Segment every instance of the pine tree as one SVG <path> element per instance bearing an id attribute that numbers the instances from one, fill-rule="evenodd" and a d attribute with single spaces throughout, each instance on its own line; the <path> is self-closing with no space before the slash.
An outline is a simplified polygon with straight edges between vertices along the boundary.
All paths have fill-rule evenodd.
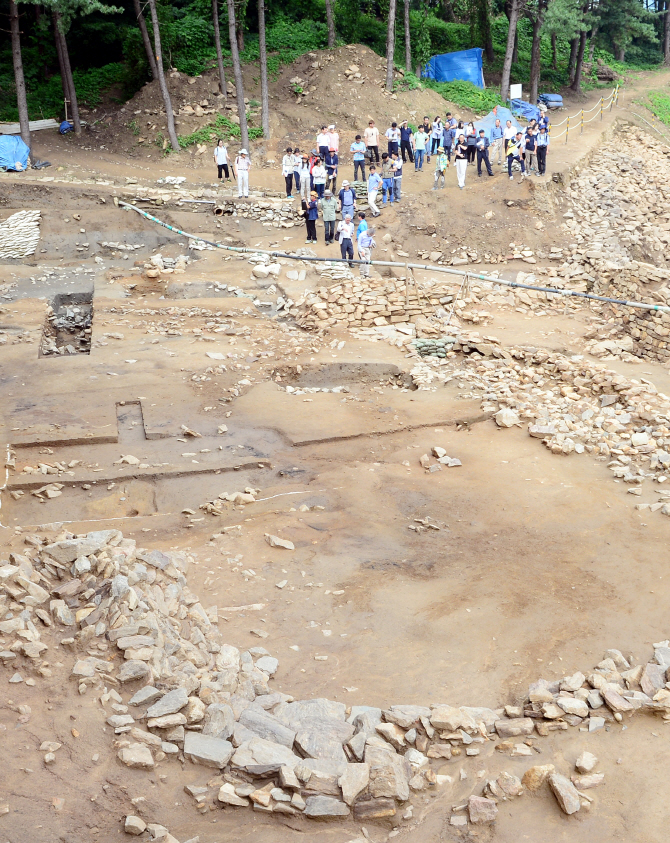
<path id="1" fill-rule="evenodd" d="M 142 38 L 152 79 L 156 80 L 158 77 L 157 67 L 152 45 L 149 36 L 144 16 L 141 9 L 140 0 L 134 0 L 134 10 Z"/>
<path id="2" fill-rule="evenodd" d="M 20 36 L 20 25 L 18 8 L 14 0 L 9 0 L 10 22 L 13 66 L 19 116 L 20 134 L 25 144 L 31 149 L 31 139 L 27 101 Z"/>
<path id="3" fill-rule="evenodd" d="M 241 142 L 243 148 L 249 149 L 249 141 L 243 81 L 238 45 L 236 34 L 237 30 L 236 23 L 234 0 L 227 0 L 229 32 L 229 36 L 235 82 L 236 86 L 236 93 L 241 134 Z"/>
<path id="4" fill-rule="evenodd" d="M 269 119 L 268 78 L 266 41 L 265 26 L 265 0 L 258 0 L 259 49 L 260 58 L 261 90 L 261 123 L 265 138 L 269 138 L 270 134 Z"/>
<path id="5" fill-rule="evenodd" d="M 177 137 L 171 100 L 164 73 L 160 29 L 157 13 L 156 4 L 156 0 L 148 0 L 151 15 L 156 53 L 156 60 L 159 85 L 166 113 L 168 137 L 174 153 L 181 151 Z"/>
<path id="6" fill-rule="evenodd" d="M 523 4 L 523 0 L 512 0 L 509 4 L 509 24 L 506 51 L 503 66 L 501 84 L 501 98 L 506 102 L 509 98 L 509 94 L 511 71 L 515 49 L 518 22 Z"/>
<path id="7" fill-rule="evenodd" d="M 335 47 L 336 41 L 336 32 L 332 4 L 333 0 L 325 0 L 326 13 L 328 36 L 328 48 L 331 49 Z"/>
<path id="8" fill-rule="evenodd" d="M 386 61 L 387 65 L 386 72 L 386 82 L 385 87 L 388 92 L 392 92 L 394 79 L 394 62 L 395 38 L 396 0 L 390 0 L 389 6 L 387 32 L 386 53 Z"/>
<path id="9" fill-rule="evenodd" d="M 221 44 L 218 0 L 212 0 L 212 15 L 214 31 L 214 38 L 217 61 L 217 67 L 219 79 L 219 89 L 221 94 L 227 99 L 227 90 Z"/>

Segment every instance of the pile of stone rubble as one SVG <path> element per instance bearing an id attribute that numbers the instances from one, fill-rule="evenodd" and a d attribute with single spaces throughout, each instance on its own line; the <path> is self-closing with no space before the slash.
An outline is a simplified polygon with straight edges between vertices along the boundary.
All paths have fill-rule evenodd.
<path id="1" fill-rule="evenodd" d="M 40 351 L 43 356 L 61 354 L 89 353 L 91 346 L 93 307 L 91 303 L 76 301 L 76 296 L 74 300 L 61 303 L 55 302 L 55 307 L 49 306 L 47 310 L 47 319 L 41 343 Z"/>
<path id="2" fill-rule="evenodd" d="M 455 778 L 445 772 L 444 763 L 454 758 L 460 764 L 493 748 L 513 756 L 532 756 L 534 740 L 574 726 L 587 733 L 621 722 L 637 711 L 657 712 L 670 720 L 670 685 L 666 685 L 670 648 L 667 641 L 657 644 L 652 662 L 633 666 L 619 650 L 610 650 L 588 675 L 579 672 L 558 681 L 538 679 L 520 705 L 497 708 L 445 705 L 391 705 L 385 709 L 321 699 L 296 700 L 269 685 L 280 664 L 261 646 L 243 652 L 225 642 L 218 628 L 218 608 L 204 606 L 188 588 L 187 573 L 192 559 L 184 552 L 145 551 L 114 529 L 77 536 L 63 532 L 52 541 L 26 534 L 24 553 L 13 552 L 0 566 L 0 659 L 14 684 L 52 676 L 54 662 L 71 652 L 71 676 L 83 696 L 93 690 L 108 727 L 114 730 L 113 750 L 127 767 L 150 770 L 174 760 L 203 766 L 203 785 L 185 787 L 201 812 L 211 811 L 211 805 L 249 807 L 259 812 L 322 818 L 353 817 L 368 820 L 413 815 L 409 802 L 453 784 Z M 573 813 L 592 800 L 581 791 L 602 783 L 603 774 L 588 776 L 597 761 L 583 755 L 577 764 L 579 775 L 572 781 L 549 765 L 527 769 L 523 782 L 506 772 L 489 781 L 479 780 L 465 805 L 454 806 L 453 825 L 488 823 L 495 819 L 498 803 L 549 783 L 564 811 Z M 56 749 L 46 746 L 45 764 L 57 763 Z"/>
<path id="3" fill-rule="evenodd" d="M 493 414 L 502 409 L 511 411 L 512 424 L 526 425 L 531 436 L 542 440 L 554 454 L 586 453 L 609 461 L 608 465 L 615 478 L 627 484 L 629 493 L 639 496 L 645 480 L 663 483 L 670 475 L 670 398 L 656 389 L 646 378 L 627 378 L 607 368 L 605 364 L 588 362 L 581 355 L 569 356 L 533 347 L 504 347 L 497 338 L 472 332 L 454 332 L 451 351 L 421 356 L 422 348 L 410 352 L 408 356 L 416 361 L 410 374 L 418 388 L 433 389 L 447 383 L 458 386 L 462 398 L 479 398 L 484 411 Z M 650 507 L 670 516 L 670 505 L 666 506 L 665 499 L 670 493 L 659 492 L 660 501 Z"/>

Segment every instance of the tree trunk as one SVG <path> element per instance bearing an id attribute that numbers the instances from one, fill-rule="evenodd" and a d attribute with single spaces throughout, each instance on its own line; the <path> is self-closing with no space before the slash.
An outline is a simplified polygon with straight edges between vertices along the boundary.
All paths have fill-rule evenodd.
<path id="1" fill-rule="evenodd" d="M 589 50 L 588 57 L 588 61 L 590 64 L 593 60 L 595 46 L 597 34 L 600 26 L 596 25 L 591 32 L 590 37 Z"/>
<path id="2" fill-rule="evenodd" d="M 336 34 L 333 11 L 332 4 L 332 0 L 325 0 L 328 35 L 328 48 L 333 49 L 336 43 Z"/>
<path id="3" fill-rule="evenodd" d="M 493 62 L 495 59 L 490 21 L 491 21 L 491 13 L 489 0 L 479 0 L 478 6 L 479 18 L 479 27 L 482 40 L 484 43 L 484 49 L 487 61 Z"/>
<path id="4" fill-rule="evenodd" d="M 269 114 L 268 83 L 267 58 L 265 24 L 265 0 L 258 0 L 259 51 L 260 57 L 261 91 L 261 122 L 265 139 L 270 137 Z"/>
<path id="5" fill-rule="evenodd" d="M 57 12 L 52 12 L 52 19 L 54 30 L 54 39 L 57 55 L 61 79 L 61 83 L 65 102 L 69 106 L 71 102 L 71 93 L 69 85 L 69 80 L 65 72 L 65 65 L 63 57 L 62 48 L 58 26 L 58 21 Z M 66 118 L 69 120 L 72 116 L 65 108 Z"/>
<path id="6" fill-rule="evenodd" d="M 587 35 L 586 31 L 582 31 L 580 35 L 576 64 L 574 80 L 570 86 L 570 89 L 577 94 L 581 94 L 581 78 Z"/>
<path id="7" fill-rule="evenodd" d="M 394 78 L 394 64 L 395 32 L 396 0 L 390 0 L 388 18 L 386 53 L 386 90 L 392 93 Z"/>
<path id="8" fill-rule="evenodd" d="M 501 86 L 501 98 L 505 101 L 509 100 L 509 92 L 510 80 L 517 26 L 519 17 L 520 7 L 520 0 L 512 0 L 509 13 L 509 25 L 506 49 L 502 73 Z"/>
<path id="9" fill-rule="evenodd" d="M 530 73 L 530 84 L 529 101 L 534 105 L 537 101 L 541 72 L 541 31 L 546 12 L 547 4 L 546 0 L 539 0 L 535 18 L 533 22 Z"/>
<path id="10" fill-rule="evenodd" d="M 665 23 L 664 46 L 663 45 L 664 61 L 665 65 L 670 65 L 670 0 L 666 0 L 666 10 L 664 19 Z"/>
<path id="11" fill-rule="evenodd" d="M 552 33 L 551 36 L 552 60 L 552 69 L 557 70 L 557 38 L 556 33 Z"/>
<path id="12" fill-rule="evenodd" d="M 236 17 L 235 32 L 238 52 L 242 53 L 245 49 L 244 32 L 244 20 L 246 13 L 246 9 L 248 0 L 236 0 L 235 17 Z"/>
<path id="13" fill-rule="evenodd" d="M 219 88 L 225 99 L 227 99 L 227 90 L 221 44 L 219 17 L 219 11 L 218 0 L 212 0 L 212 15 L 214 31 L 214 35 L 219 81 Z"/>
<path id="14" fill-rule="evenodd" d="M 21 137 L 27 146 L 31 149 L 31 140 L 25 81 L 23 69 L 20 35 L 18 7 L 13 0 L 9 0 L 9 7 L 12 53 L 17 101 Z M 30 158 L 32 162 L 32 149 Z"/>
<path id="15" fill-rule="evenodd" d="M 568 65 L 568 76 L 570 85 L 574 80 L 575 69 L 577 54 L 580 40 L 578 36 L 577 38 L 572 39 L 571 44 L 571 48 Z"/>
<path id="16" fill-rule="evenodd" d="M 411 73 L 412 69 L 411 46 L 410 19 L 410 0 L 404 0 L 404 28 L 405 50 L 405 67 L 407 73 Z"/>
<path id="17" fill-rule="evenodd" d="M 69 52 L 65 35 L 61 29 L 60 16 L 59 12 L 54 12 L 54 18 L 55 36 L 60 42 L 60 46 L 62 61 L 62 71 L 65 77 L 70 101 L 72 125 L 77 136 L 81 136 L 81 125 L 78 105 L 78 101 L 69 56 Z"/>
<path id="18" fill-rule="evenodd" d="M 159 23 L 156 8 L 156 0 L 148 0 L 150 9 L 156 53 L 156 62 L 159 85 L 165 108 L 167 121 L 167 130 L 170 143 L 174 152 L 179 154 L 180 148 L 175 127 L 174 117 L 171 100 L 164 73 Z"/>
<path id="19" fill-rule="evenodd" d="M 518 51 L 519 40 L 518 33 L 518 28 L 515 32 L 514 47 L 512 61 L 513 64 L 519 62 Z M 519 14 L 517 17 L 517 23 L 518 21 Z"/>
<path id="20" fill-rule="evenodd" d="M 236 87 L 236 93 L 241 134 L 241 139 L 242 147 L 249 150 L 249 140 L 246 113 L 243 80 L 237 41 L 236 36 L 236 24 L 234 0 L 227 0 L 230 45 L 233 63 L 234 76 Z"/>
<path id="21" fill-rule="evenodd" d="M 621 47 L 615 45 L 616 56 L 615 54 L 615 56 L 617 61 L 622 62 L 626 61 L 625 60 L 625 48 Z"/>
<path id="22" fill-rule="evenodd" d="M 151 76 L 155 81 L 158 77 L 158 73 L 152 45 L 149 36 L 145 20 L 141 9 L 140 0 L 134 0 L 134 9 L 136 17 L 141 34 L 150 69 Z"/>

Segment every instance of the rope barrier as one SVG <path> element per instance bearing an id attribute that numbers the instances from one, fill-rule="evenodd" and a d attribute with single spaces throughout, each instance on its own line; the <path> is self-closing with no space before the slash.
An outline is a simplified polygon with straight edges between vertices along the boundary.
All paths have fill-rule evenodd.
<path id="1" fill-rule="evenodd" d="M 393 261 L 375 261 L 349 260 L 345 258 L 322 258 L 314 256 L 305 256 L 268 250 L 223 245 L 217 242 L 208 240 L 197 235 L 187 233 L 164 222 L 131 204 L 119 200 L 119 206 L 133 210 L 142 216 L 180 235 L 200 243 L 204 243 L 226 251 L 250 254 L 265 254 L 271 257 L 288 259 L 294 261 L 335 264 L 343 263 L 368 266 L 399 267 L 408 270 L 419 270 L 449 274 L 462 278 L 461 288 L 470 280 L 475 279 L 512 288 L 532 290 L 559 296 L 609 303 L 655 312 L 670 313 L 670 306 L 666 306 L 616 299 L 583 292 L 525 284 L 506 280 L 481 273 L 459 270 L 449 267 L 426 264 L 405 263 Z"/>
<path id="2" fill-rule="evenodd" d="M 601 97 L 600 101 L 591 109 L 582 111 L 568 117 L 560 123 L 555 124 L 551 124 L 553 127 L 558 128 L 570 120 L 584 114 L 588 114 L 595 110 L 595 109 L 602 108 L 605 102 L 613 101 L 616 95 L 617 99 L 618 97 L 619 86 L 617 85 L 610 95 L 605 100 Z"/>

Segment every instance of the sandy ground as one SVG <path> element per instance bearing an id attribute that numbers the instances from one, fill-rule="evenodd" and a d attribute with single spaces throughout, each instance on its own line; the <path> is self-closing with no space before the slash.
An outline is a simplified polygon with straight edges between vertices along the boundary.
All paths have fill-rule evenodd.
<path id="1" fill-rule="evenodd" d="M 226 639 L 240 648 L 259 644 L 251 629 L 269 633 L 261 643 L 281 661 L 273 686 L 298 698 L 324 696 L 351 704 L 438 703 L 498 706 L 522 700 L 529 682 L 589 669 L 612 646 L 643 662 L 653 642 L 667 638 L 667 520 L 634 511 L 632 499 L 601 463 L 586 456 L 555 457 L 522 430 L 499 430 L 453 383 L 435 393 L 406 391 L 402 376 L 409 364 L 399 350 L 336 330 L 324 339 L 286 331 L 246 299 L 211 295 L 212 282 L 235 284 L 262 298 L 245 262 L 201 252 L 179 280 L 190 281 L 198 298 L 167 299 L 162 288 L 130 273 L 133 260 L 105 259 L 105 269 L 76 251 L 76 241 L 116 240 L 145 245 L 132 256 L 185 253 L 185 241 L 99 200 L 102 188 L 0 181 L 4 209 L 43 208 L 41 250 L 34 261 L 4 266 L 1 329 L 9 340 L 0 350 L 2 438 L 16 447 L 16 471 L 9 472 L 8 489 L 27 493 L 17 500 L 2 493 L 2 557 L 25 546 L 20 531 L 64 520 L 74 532 L 115 526 L 146 547 L 190 548 L 197 560 L 189 587 L 219 609 Z M 0 774 L 0 802 L 12 807 L 0 820 L 0 831 L 9 842 L 116 840 L 122 818 L 140 797 L 143 814 L 164 823 L 180 841 L 198 834 L 201 841 L 349 841 L 361 833 L 355 823 L 316 825 L 225 809 L 200 817 L 181 787 L 208 779 L 205 769 L 189 766 L 183 775 L 167 762 L 150 775 L 124 768 L 111 752 L 93 696 L 80 697 L 62 670 L 70 655 L 54 632 L 53 676 L 33 686 L 5 684 L 14 669 L 1 667 L 0 738 L 4 762 Z M 538 759 L 510 758 L 488 748 L 478 757 L 444 762 L 447 773 L 468 778 L 434 797 L 413 795 L 414 821 L 404 825 L 397 839 L 417 841 L 609 841 L 626 837 L 665 841 L 664 784 L 670 774 L 670 758 L 663 724 L 640 716 L 627 729 L 615 724 L 592 736 L 573 730 L 538 742 Z M 405 179 L 406 204 L 383 215 L 378 232 L 396 233 L 417 216 L 435 223 L 441 240 L 501 250 L 526 233 L 534 249 L 562 243 L 560 189 L 496 181 L 472 184 L 465 198 L 450 184 L 447 206 L 426 194 L 427 174 Z M 548 794 L 502 805 L 495 829 L 465 836 L 448 825 L 449 812 L 471 790 L 471 780 L 504 769 L 520 774 L 532 763 L 572 764 L 583 748 L 598 754 L 608 784 L 594 792 L 592 809 L 568 819 Z M 93 346 L 90 354 L 56 359 L 37 357 L 46 304 L 57 291 L 93 292 Z M 512 311 L 494 313 L 488 331 L 509 344 L 524 343 L 581 354 L 593 313 L 587 307 L 541 318 Z M 206 214 L 171 213 L 172 221 L 189 230 L 266 245 L 277 237 L 249 221 L 221 230 Z M 20 472 L 42 460 L 82 462 L 73 468 L 61 497 L 42 504 L 29 491 L 47 479 Z M 287 366 L 301 366 L 303 382 L 331 388 L 346 382 L 350 392 L 292 396 L 279 389 L 275 376 Z M 259 502 L 213 517 L 198 509 L 203 502 L 247 486 L 261 489 Z M 77 156 L 76 166 L 110 179 L 137 172 L 138 163 L 91 153 Z M 645 377 L 670 393 L 670 374 L 665 366 L 608 362 L 626 376 Z M 435 444 L 462 460 L 462 467 L 427 475 L 417 460 Z M 44 739 L 63 741 L 56 765 L 46 769 L 37 748 Z M 294 541 L 295 552 L 270 548 L 263 537 L 269 532 Z M 179 171 L 179 161 L 151 162 L 150 176 Z M 601 126 L 595 124 L 578 147 L 584 154 L 597 145 Z M 574 150 L 556 152 L 556 168 L 568 176 Z M 441 529 L 418 534 L 407 527 L 429 516 Z M 409 251 L 430 247 L 428 235 L 407 234 Z M 370 839 L 385 842 L 392 827 L 369 824 Z M 224 353 L 226 372 L 205 372 L 218 364 L 206 352 Z M 147 468 L 116 464 L 124 453 L 138 457 Z M 225 608 L 262 602 L 263 610 L 226 613 Z M 265 185 L 280 188 L 280 176 L 270 169 L 261 176 Z M 228 324 L 231 333 L 207 331 L 212 318 Z M 482 214 L 493 207 L 501 223 L 488 228 Z M 65 146 L 53 164 L 74 165 Z M 182 424 L 202 434 L 198 439 L 183 437 Z M 546 222 L 544 232 L 528 226 L 538 216 Z M 220 528 L 238 524 L 240 529 L 221 537 Z M 227 391 L 247 379 L 237 398 Z M 302 286 L 315 286 L 319 278 L 311 273 Z M 510 262 L 505 273 L 529 267 Z M 508 198 L 528 204 L 508 209 Z"/>

